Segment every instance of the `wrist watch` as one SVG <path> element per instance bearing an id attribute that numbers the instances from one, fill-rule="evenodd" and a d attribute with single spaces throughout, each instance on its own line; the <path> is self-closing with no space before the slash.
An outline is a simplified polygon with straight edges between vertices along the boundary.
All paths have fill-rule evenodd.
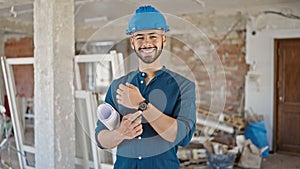
<path id="1" fill-rule="evenodd" d="M 145 100 L 139 103 L 138 111 L 143 111 L 147 109 L 149 101 Z"/>

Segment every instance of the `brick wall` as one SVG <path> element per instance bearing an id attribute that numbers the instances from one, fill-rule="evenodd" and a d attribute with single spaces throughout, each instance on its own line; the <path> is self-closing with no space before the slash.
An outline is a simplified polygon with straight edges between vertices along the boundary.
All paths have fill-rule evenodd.
<path id="1" fill-rule="evenodd" d="M 225 39 L 218 48 L 217 51 L 220 58 L 224 67 L 226 75 L 226 102 L 225 109 L 231 112 L 237 112 L 242 110 L 238 110 L 241 105 L 243 110 L 245 87 L 245 77 L 249 69 L 249 65 L 247 63 L 246 65 L 245 54 L 246 31 L 244 30 L 236 30 L 232 32 L 233 36 L 229 37 L 226 41 Z"/>
<path id="2" fill-rule="evenodd" d="M 245 25 L 242 21 L 240 26 L 236 27 L 230 32 L 225 30 L 224 26 L 213 24 L 197 25 L 202 27 L 208 37 L 208 40 L 201 39 L 193 37 L 193 34 L 189 35 L 172 35 L 176 38 L 171 38 L 171 53 L 183 60 L 183 61 L 191 70 L 197 82 L 198 88 L 200 95 L 200 100 L 197 106 L 210 107 L 213 90 L 211 87 L 212 83 L 209 75 L 207 69 L 214 69 L 215 75 L 217 75 L 222 71 L 211 59 L 216 59 L 212 56 L 218 55 L 224 69 L 226 80 L 226 85 L 224 85 L 224 90 L 226 97 L 225 108 L 225 112 L 240 115 L 240 114 L 244 107 L 244 100 L 245 76 L 249 69 L 249 67 L 246 63 L 245 58 L 245 48 L 246 36 Z M 201 48 L 200 59 L 190 46 L 197 46 Z M 180 70 L 183 65 L 179 63 L 173 62 L 174 68 Z M 184 43 L 179 39 L 185 39 L 189 44 Z M 193 17 L 192 21 L 196 21 L 198 17 Z M 214 46 L 214 50 L 211 50 L 211 46 Z M 202 61 L 206 59 L 206 64 Z M 231 23 L 235 21 L 233 18 Z M 200 42 L 202 41 L 210 41 L 208 42 Z M 213 22 L 212 18 L 211 22 Z"/>
<path id="3" fill-rule="evenodd" d="M 32 65 L 16 65 L 18 66 L 13 66 L 14 78 L 16 84 L 17 96 L 24 97 L 31 97 L 33 96 L 34 88 L 33 90 L 34 84 L 33 85 L 34 80 L 33 67 Z M 25 37 L 17 38 L 11 37 L 6 40 L 4 50 L 4 55 L 8 58 L 30 57 L 33 57 L 34 48 L 33 41 L 32 37 Z"/>

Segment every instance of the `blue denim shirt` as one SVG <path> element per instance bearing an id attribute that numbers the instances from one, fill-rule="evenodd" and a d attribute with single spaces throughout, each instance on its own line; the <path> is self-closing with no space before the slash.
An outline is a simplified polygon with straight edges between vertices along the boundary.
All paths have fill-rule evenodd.
<path id="1" fill-rule="evenodd" d="M 116 94 L 119 84 L 130 83 L 138 87 L 143 97 L 158 109 L 165 114 L 176 119 L 177 119 L 178 129 L 176 140 L 172 143 L 165 140 L 161 137 L 158 134 L 145 119 L 142 119 L 143 133 L 137 138 L 130 140 L 125 140 L 117 147 L 117 159 L 114 165 L 114 169 L 180 169 L 179 161 L 176 155 L 179 146 L 186 146 L 190 141 L 195 130 L 196 117 L 195 92 L 195 84 L 186 78 L 163 67 L 162 69 L 158 71 L 153 79 L 146 85 L 145 79 L 147 75 L 143 72 L 137 71 L 130 72 L 127 75 L 113 81 L 110 86 L 106 95 L 105 102 L 111 105 L 120 113 L 121 117 L 129 113 L 133 113 L 137 111 L 136 109 L 129 109 L 117 103 Z M 95 131 L 96 138 L 100 130 L 107 129 L 98 119 Z M 97 139 L 98 147 L 102 148 Z"/>

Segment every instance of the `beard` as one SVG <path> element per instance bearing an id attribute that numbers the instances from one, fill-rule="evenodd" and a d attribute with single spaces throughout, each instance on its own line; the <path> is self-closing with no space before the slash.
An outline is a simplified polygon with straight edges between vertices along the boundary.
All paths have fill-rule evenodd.
<path id="1" fill-rule="evenodd" d="M 144 63 L 149 64 L 153 63 L 161 54 L 162 52 L 163 44 L 161 49 L 157 49 L 157 47 L 143 48 L 139 48 L 138 50 L 134 49 L 134 50 L 136 54 Z M 144 50 L 154 50 L 149 54 L 144 54 L 146 53 L 142 51 Z"/>

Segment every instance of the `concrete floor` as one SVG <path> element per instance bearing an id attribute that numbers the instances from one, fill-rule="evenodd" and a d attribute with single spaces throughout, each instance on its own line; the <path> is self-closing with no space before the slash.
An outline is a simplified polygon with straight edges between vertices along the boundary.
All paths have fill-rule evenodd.
<path id="1" fill-rule="evenodd" d="M 296 155 L 276 154 L 270 154 L 269 158 L 265 159 L 264 160 L 262 164 L 262 169 L 300 169 L 300 155 L 296 156 Z"/>

